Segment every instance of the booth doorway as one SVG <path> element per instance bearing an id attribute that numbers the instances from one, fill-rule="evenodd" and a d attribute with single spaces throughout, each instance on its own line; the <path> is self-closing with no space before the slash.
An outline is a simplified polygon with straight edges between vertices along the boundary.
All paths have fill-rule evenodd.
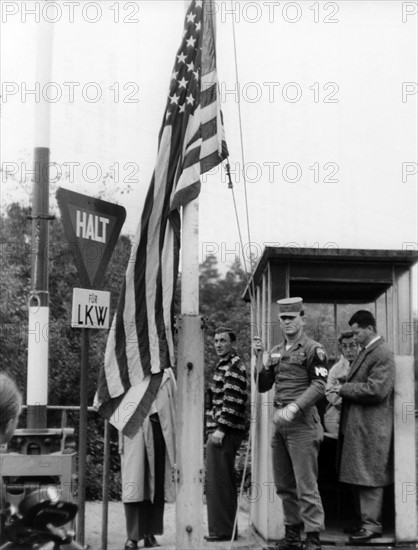
<path id="1" fill-rule="evenodd" d="M 348 320 L 355 311 L 366 308 L 375 315 L 378 330 L 394 353 L 396 369 L 394 416 L 394 485 L 387 487 L 384 504 L 384 536 L 375 540 L 375 544 L 414 543 L 417 539 L 416 495 L 405 494 L 405 487 L 416 487 L 415 434 L 415 387 L 412 300 L 413 280 L 412 266 L 418 262 L 418 252 L 409 250 L 369 250 L 266 247 L 244 295 L 247 301 L 255 288 L 255 307 L 251 309 L 253 334 L 261 335 L 266 349 L 280 342 L 282 338 L 277 317 L 278 309 L 276 300 L 291 296 L 303 297 L 307 319 L 306 333 L 327 348 L 330 368 L 339 358 L 338 333 L 349 329 Z M 319 489 L 323 499 L 326 516 L 326 530 L 322 537 L 323 543 L 350 544 L 343 528 L 351 524 L 353 513 L 353 501 L 350 488 L 338 482 L 336 472 L 336 440 L 326 434 L 321 450 L 319 460 Z M 269 412 L 273 399 L 273 391 L 258 396 L 253 386 L 252 400 L 259 403 L 259 414 L 252 427 L 252 447 L 255 451 L 252 461 L 252 482 L 262 487 L 272 485 Z M 253 526 L 267 541 L 277 540 L 285 535 L 280 499 L 271 499 L 267 492 L 252 507 Z"/>

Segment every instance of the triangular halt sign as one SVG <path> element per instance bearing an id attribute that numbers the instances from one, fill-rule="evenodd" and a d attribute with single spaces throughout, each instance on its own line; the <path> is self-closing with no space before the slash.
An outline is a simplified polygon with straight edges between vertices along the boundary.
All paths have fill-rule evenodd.
<path id="1" fill-rule="evenodd" d="M 103 281 L 104 275 L 111 256 L 126 217 L 126 211 L 124 207 L 65 189 L 59 188 L 56 195 L 61 214 L 66 236 L 68 240 L 79 275 L 81 284 L 86 288 L 98 289 Z"/>

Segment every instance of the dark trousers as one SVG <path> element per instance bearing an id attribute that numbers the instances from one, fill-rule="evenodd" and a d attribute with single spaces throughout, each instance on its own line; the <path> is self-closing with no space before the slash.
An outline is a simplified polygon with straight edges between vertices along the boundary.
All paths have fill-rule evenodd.
<path id="1" fill-rule="evenodd" d="M 127 538 L 136 541 L 142 540 L 146 535 L 161 535 L 163 532 L 163 519 L 165 499 L 164 494 L 165 460 L 165 444 L 163 435 L 158 418 L 153 415 L 150 419 L 153 433 L 155 462 L 155 484 L 154 501 L 146 500 L 141 502 L 125 503 L 124 506 L 126 522 Z"/>
<path id="2" fill-rule="evenodd" d="M 242 436 L 234 434 L 225 434 L 221 446 L 214 446 L 209 435 L 206 451 L 206 496 L 208 519 L 208 531 L 210 536 L 221 536 L 232 537 L 233 528 L 237 509 L 237 486 L 235 470 L 235 459 L 242 440 Z"/>
<path id="3" fill-rule="evenodd" d="M 320 444 L 323 438 L 323 430 L 321 426 L 317 410 L 313 407 L 297 417 L 291 422 L 283 421 L 276 425 L 272 441 L 273 474 L 277 493 L 282 500 L 284 517 L 284 524 L 290 525 L 304 524 L 305 532 L 318 532 L 324 530 L 324 513 L 322 503 L 317 484 L 318 470 L 318 455 Z"/>

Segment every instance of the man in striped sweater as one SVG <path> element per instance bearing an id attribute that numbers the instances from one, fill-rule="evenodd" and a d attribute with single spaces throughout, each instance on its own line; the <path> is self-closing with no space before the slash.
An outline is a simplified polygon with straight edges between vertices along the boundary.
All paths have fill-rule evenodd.
<path id="1" fill-rule="evenodd" d="M 221 326 L 215 331 L 214 342 L 215 350 L 219 358 L 215 369 L 211 386 L 209 390 L 210 396 L 210 407 L 207 413 L 206 426 L 209 433 L 206 450 L 206 497 L 207 503 L 209 536 L 204 538 L 208 541 L 214 541 L 230 540 L 237 537 L 237 531 L 233 533 L 234 524 L 237 507 L 237 487 L 235 473 L 235 458 L 245 433 L 245 406 L 247 398 L 247 385 L 246 368 L 233 348 L 236 337 L 231 328 Z"/>

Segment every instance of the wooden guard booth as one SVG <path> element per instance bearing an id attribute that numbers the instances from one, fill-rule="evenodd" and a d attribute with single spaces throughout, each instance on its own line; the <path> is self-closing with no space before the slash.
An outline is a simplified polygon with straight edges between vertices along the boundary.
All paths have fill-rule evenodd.
<path id="1" fill-rule="evenodd" d="M 252 309 L 252 336 L 260 335 L 267 350 L 282 340 L 277 315 L 277 299 L 300 295 L 304 300 L 307 322 L 306 333 L 324 345 L 328 353 L 330 367 L 339 359 L 337 338 L 340 331 L 349 329 L 348 320 L 354 312 L 366 308 L 376 316 L 378 330 L 395 354 L 396 368 L 394 431 L 394 485 L 385 492 L 383 537 L 375 542 L 391 544 L 412 542 L 417 540 L 416 491 L 414 337 L 417 328 L 412 319 L 412 267 L 418 260 L 418 252 L 409 250 L 322 249 L 266 247 L 243 297 L 250 301 L 250 291 L 255 297 Z M 252 527 L 267 541 L 274 541 L 284 536 L 283 516 L 280 498 L 275 493 L 272 474 L 270 438 L 273 426 L 272 415 L 273 390 L 260 395 L 255 388 L 252 375 L 252 489 L 250 494 Z M 336 442 L 326 435 L 322 444 L 319 460 L 319 485 L 326 516 L 326 530 L 321 537 L 324 543 L 347 543 L 349 537 L 341 531 L 353 518 L 343 516 L 349 487 L 338 483 L 335 470 L 335 456 Z"/>

